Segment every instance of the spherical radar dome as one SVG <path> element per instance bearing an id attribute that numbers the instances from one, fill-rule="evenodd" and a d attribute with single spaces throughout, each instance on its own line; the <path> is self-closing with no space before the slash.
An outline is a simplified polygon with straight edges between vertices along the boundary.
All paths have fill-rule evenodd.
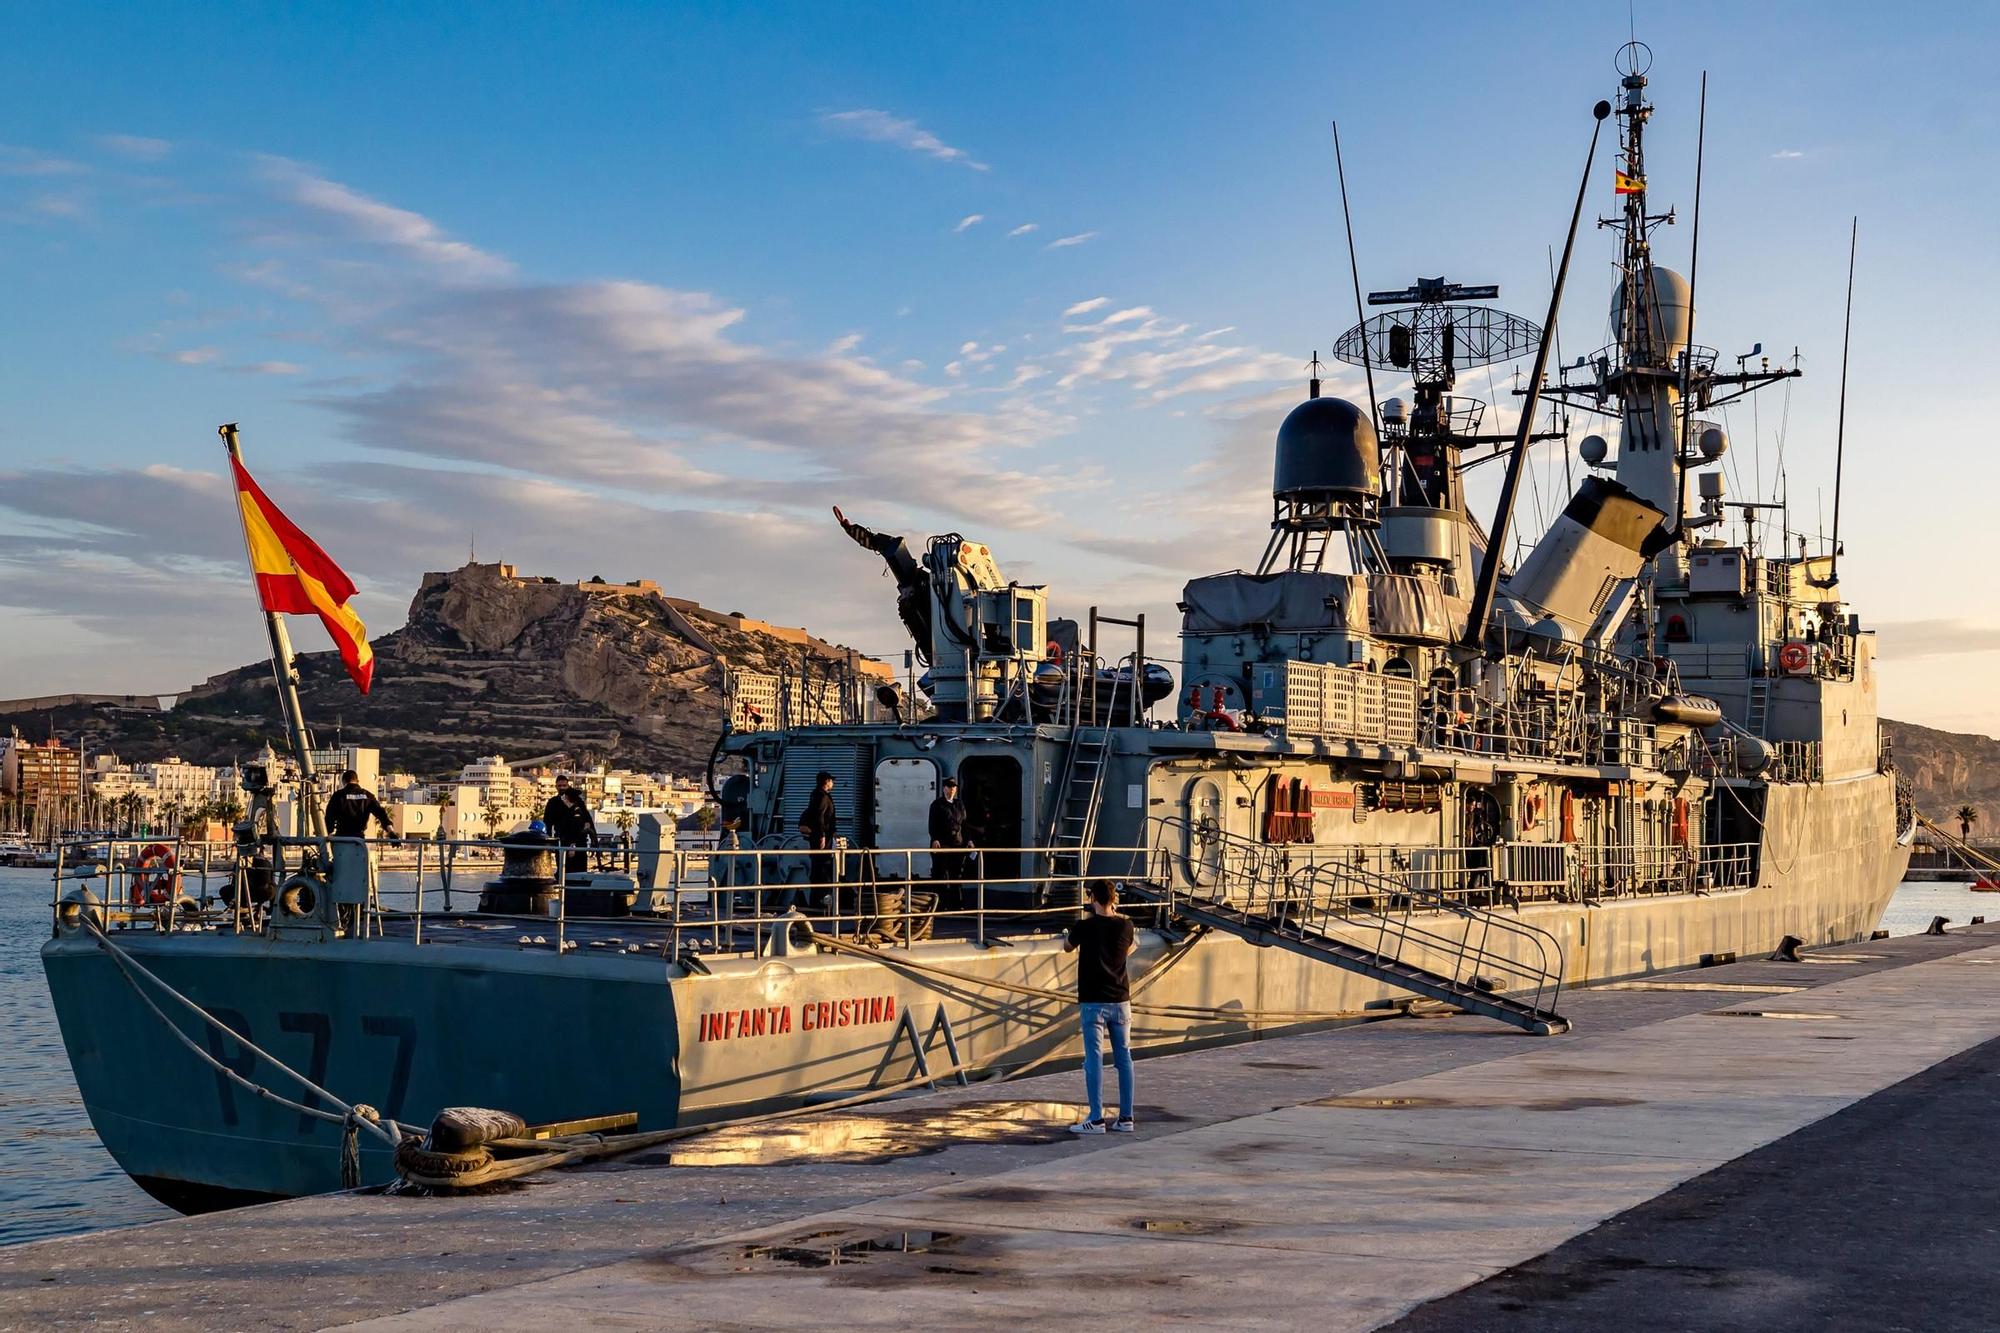
<path id="1" fill-rule="evenodd" d="M 1379 446 L 1376 433 L 1367 413 L 1350 402 L 1334 397 L 1308 399 L 1291 411 L 1277 433 L 1274 496 L 1283 497 L 1336 494 L 1362 496 L 1378 495 L 1381 482 Z"/>

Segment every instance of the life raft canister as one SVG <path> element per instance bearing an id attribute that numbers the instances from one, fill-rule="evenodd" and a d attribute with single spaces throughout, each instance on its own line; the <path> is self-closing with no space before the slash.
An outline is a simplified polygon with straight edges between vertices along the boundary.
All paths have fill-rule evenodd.
<path id="1" fill-rule="evenodd" d="M 162 843 L 152 843 L 141 849 L 129 896 L 135 905 L 162 905 L 174 898 L 179 886 L 177 857 L 172 847 Z"/>

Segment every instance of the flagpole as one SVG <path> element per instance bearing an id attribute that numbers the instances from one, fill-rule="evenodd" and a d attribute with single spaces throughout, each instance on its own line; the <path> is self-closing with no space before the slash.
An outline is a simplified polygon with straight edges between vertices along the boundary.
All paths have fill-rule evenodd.
<path id="1" fill-rule="evenodd" d="M 326 834 L 297 686 L 299 679 L 286 625 L 282 614 L 266 609 L 264 613 L 271 647 L 274 680 L 292 751 L 300 773 L 299 802 L 303 812 L 303 827 L 310 836 L 324 838 Z M 228 423 L 217 428 L 232 462 L 241 463 L 236 423 Z M 243 530 L 246 549 L 246 561 L 250 559 L 249 533 L 246 525 Z M 239 492 L 236 502 L 239 524 L 243 525 L 242 502 Z M 251 560 L 251 572 L 255 586 L 256 568 Z M 236 489 L 232 476 L 232 492 Z"/>

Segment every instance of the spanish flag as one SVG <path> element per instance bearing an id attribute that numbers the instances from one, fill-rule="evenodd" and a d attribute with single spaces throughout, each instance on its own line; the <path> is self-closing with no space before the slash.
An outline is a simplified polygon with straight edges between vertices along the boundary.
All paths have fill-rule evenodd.
<path id="1" fill-rule="evenodd" d="M 349 675 L 365 695 L 372 682 L 373 658 L 364 623 L 346 604 L 356 592 L 354 583 L 317 545 L 279 510 L 233 455 L 231 465 L 251 564 L 264 610 L 277 613 L 317 615 L 333 639 Z"/>
<path id="2" fill-rule="evenodd" d="M 1620 196 L 1643 192 L 1645 185 L 1642 177 L 1629 175 L 1622 171 L 1616 171 L 1615 176 L 1615 194 Z"/>

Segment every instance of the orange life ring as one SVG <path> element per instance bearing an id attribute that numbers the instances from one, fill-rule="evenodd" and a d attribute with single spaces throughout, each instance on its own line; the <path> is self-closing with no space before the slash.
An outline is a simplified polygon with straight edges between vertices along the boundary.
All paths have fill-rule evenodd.
<path id="1" fill-rule="evenodd" d="M 170 845 L 154 842 L 141 850 L 131 885 L 130 898 L 134 905 L 163 905 L 177 895 L 180 882 L 176 854 Z"/>
<path id="2" fill-rule="evenodd" d="M 1778 655 L 1779 668 L 1788 673 L 1796 673 L 1804 671 L 1810 663 L 1810 653 L 1807 645 L 1801 642 L 1787 642 L 1781 648 Z"/>
<path id="3" fill-rule="evenodd" d="M 1542 797 L 1532 794 L 1523 798 L 1520 819 L 1520 829 L 1525 832 L 1533 830 L 1537 826 L 1539 812 L 1542 806 Z"/>

